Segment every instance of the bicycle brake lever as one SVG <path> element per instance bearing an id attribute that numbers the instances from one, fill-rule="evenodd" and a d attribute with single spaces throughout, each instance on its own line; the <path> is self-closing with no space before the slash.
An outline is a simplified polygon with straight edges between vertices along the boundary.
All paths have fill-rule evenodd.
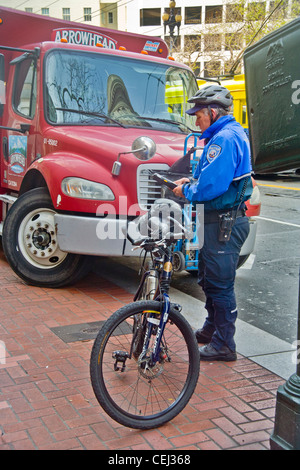
<path id="1" fill-rule="evenodd" d="M 140 244 L 139 246 L 134 246 L 131 250 L 131 251 L 135 251 L 141 248 Z"/>

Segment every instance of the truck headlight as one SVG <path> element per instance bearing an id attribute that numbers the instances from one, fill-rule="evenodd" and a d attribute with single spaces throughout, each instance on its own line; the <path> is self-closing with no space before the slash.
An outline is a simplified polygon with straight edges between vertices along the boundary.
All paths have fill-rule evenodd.
<path id="1" fill-rule="evenodd" d="M 115 197 L 112 191 L 107 185 L 99 183 L 76 177 L 67 177 L 62 181 L 61 186 L 62 192 L 66 195 L 71 197 L 84 199 L 103 200 L 114 200 Z"/>

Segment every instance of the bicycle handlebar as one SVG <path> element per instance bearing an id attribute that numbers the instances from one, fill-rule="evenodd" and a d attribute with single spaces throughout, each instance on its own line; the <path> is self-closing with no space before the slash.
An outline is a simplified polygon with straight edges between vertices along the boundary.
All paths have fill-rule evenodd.
<path id="1" fill-rule="evenodd" d="M 129 240 L 131 244 L 135 246 L 139 246 L 145 239 L 143 238 L 134 240 L 129 234 L 125 227 L 121 227 L 123 228 L 121 229 L 124 236 Z"/>
<path id="2" fill-rule="evenodd" d="M 121 228 L 123 233 L 133 246 L 138 247 L 145 248 L 146 250 L 146 245 L 149 245 L 149 249 L 153 249 L 154 246 L 158 247 L 164 244 L 172 244 L 175 240 L 180 239 L 186 234 L 189 234 L 189 230 L 184 227 L 184 226 L 171 216 L 168 216 L 168 221 L 172 222 L 175 225 L 177 225 L 177 229 L 179 229 L 179 232 L 175 232 L 169 231 L 162 237 L 158 239 L 151 237 L 142 237 L 134 240 L 129 234 L 125 227 Z M 156 232 L 159 233 L 159 227 Z"/>

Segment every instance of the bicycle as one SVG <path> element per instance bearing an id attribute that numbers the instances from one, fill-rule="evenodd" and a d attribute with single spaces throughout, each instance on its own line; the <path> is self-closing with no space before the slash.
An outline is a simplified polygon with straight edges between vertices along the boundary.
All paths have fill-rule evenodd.
<path id="1" fill-rule="evenodd" d="M 181 306 L 170 302 L 169 291 L 172 273 L 173 251 L 175 240 L 171 234 L 134 240 L 126 233 L 127 237 L 135 247 L 142 248 L 144 255 L 142 266 L 144 272 L 133 302 L 119 309 L 107 320 L 97 335 L 92 349 L 90 365 L 91 381 L 96 398 L 101 406 L 111 418 L 125 426 L 138 429 L 148 429 L 158 427 L 171 420 L 181 412 L 190 400 L 198 381 L 200 365 L 198 345 L 190 325 L 180 312 Z M 161 224 L 157 224 L 157 235 L 162 229 Z M 151 260 L 146 268 L 149 256 Z"/>

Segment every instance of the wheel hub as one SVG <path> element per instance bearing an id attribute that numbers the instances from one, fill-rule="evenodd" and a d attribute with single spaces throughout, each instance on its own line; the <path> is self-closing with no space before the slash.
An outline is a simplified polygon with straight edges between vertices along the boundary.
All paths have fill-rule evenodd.
<path id="1" fill-rule="evenodd" d="M 163 371 L 163 364 L 158 362 L 154 364 L 152 364 L 150 352 L 150 349 L 146 354 L 139 358 L 138 363 L 139 372 L 141 376 L 149 380 L 153 379 L 159 376 Z"/>
<path id="2" fill-rule="evenodd" d="M 35 258 L 44 258 L 44 259 L 52 257 L 55 252 L 57 244 L 55 229 L 53 225 L 53 220 L 50 220 L 50 217 L 45 214 L 41 213 L 31 218 L 26 225 L 24 232 L 25 237 L 26 241 L 27 251 Z"/>
<path id="3" fill-rule="evenodd" d="M 58 264 L 66 257 L 67 253 L 61 251 L 58 245 L 54 219 L 54 211 L 47 209 L 39 209 L 30 214 L 23 222 L 19 232 L 22 239 L 22 251 L 29 261 L 41 267 L 52 267 L 56 264 Z"/>
<path id="4" fill-rule="evenodd" d="M 34 244 L 36 248 L 41 249 L 49 247 L 51 244 L 51 235 L 44 229 L 40 228 L 34 232 L 32 238 Z"/>

